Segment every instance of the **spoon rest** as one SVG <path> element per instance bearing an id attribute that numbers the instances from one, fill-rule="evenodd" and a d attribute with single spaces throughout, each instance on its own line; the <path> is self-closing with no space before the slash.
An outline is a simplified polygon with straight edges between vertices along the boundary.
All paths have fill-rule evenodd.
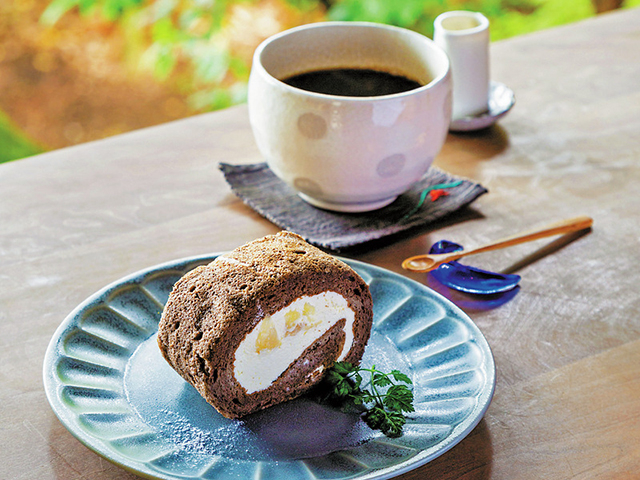
<path id="1" fill-rule="evenodd" d="M 450 288 L 467 293 L 480 294 L 488 295 L 506 292 L 516 287 L 521 279 L 520 275 L 510 274 L 502 274 L 488 271 L 461 264 L 457 261 L 452 261 L 441 265 L 430 273 L 437 281 Z M 431 254 L 448 253 L 464 249 L 461 245 L 446 240 L 442 240 L 432 245 L 429 252 Z"/>

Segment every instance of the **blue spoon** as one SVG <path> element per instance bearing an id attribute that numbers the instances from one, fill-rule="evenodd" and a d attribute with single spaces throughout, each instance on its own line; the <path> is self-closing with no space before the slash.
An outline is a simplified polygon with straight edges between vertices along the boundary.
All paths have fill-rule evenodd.
<path id="1" fill-rule="evenodd" d="M 537 230 L 525 232 L 496 241 L 474 249 L 464 250 L 462 246 L 451 242 L 439 246 L 433 245 L 438 251 L 406 258 L 401 266 L 407 270 L 418 272 L 426 272 L 433 271 L 444 265 L 449 265 L 449 271 L 445 268 L 438 275 L 446 281 L 457 286 L 459 291 L 465 288 L 473 288 L 476 292 L 480 289 L 477 278 L 482 278 L 488 287 L 482 289 L 484 293 L 496 293 L 495 288 L 506 288 L 505 285 L 511 285 L 507 290 L 514 287 L 517 282 L 514 277 L 521 277 L 503 275 L 485 271 L 459 264 L 456 261 L 464 256 L 493 250 L 523 243 L 555 235 L 564 234 L 590 228 L 594 221 L 589 217 L 581 216 L 552 224 Z M 503 286 L 498 287 L 496 282 Z"/>
<path id="2" fill-rule="evenodd" d="M 468 293 L 489 295 L 506 292 L 511 290 L 518 285 L 521 278 L 519 275 L 511 274 L 503 274 L 492 272 L 461 264 L 455 260 L 441 265 L 430 273 L 434 278 L 447 287 L 460 291 Z M 441 240 L 432 246 L 429 253 L 434 254 L 448 253 L 464 249 L 461 245 L 445 240 Z"/>

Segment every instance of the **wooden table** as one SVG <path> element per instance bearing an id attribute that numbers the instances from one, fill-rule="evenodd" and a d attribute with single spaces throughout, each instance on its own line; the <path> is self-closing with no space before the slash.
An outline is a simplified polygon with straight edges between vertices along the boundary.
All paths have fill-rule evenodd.
<path id="1" fill-rule="evenodd" d="M 440 458 L 400 478 L 497 479 L 640 478 L 640 224 L 638 220 L 640 179 L 640 8 L 493 44 L 492 76 L 516 92 L 517 106 L 498 126 L 478 133 L 450 135 L 436 165 L 484 184 L 489 190 L 465 214 L 440 223 L 435 230 L 359 255 L 359 259 L 399 272 L 402 258 L 425 251 L 431 243 L 444 237 L 469 246 L 570 216 L 587 215 L 594 217 L 594 231 L 578 238 L 541 241 L 475 257 L 474 262 L 490 269 L 516 271 L 522 276 L 521 289 L 512 300 L 493 310 L 470 296 L 450 295 L 478 325 L 492 347 L 497 367 L 497 385 L 494 399 L 484 419 L 467 438 Z M 229 249 L 279 229 L 237 200 L 225 183 L 216 162 L 261 162 L 252 138 L 245 106 L 241 106 L 34 157 L 0 166 L 0 453 L 0 479 L 122 479 L 135 477 L 101 458 L 72 437 L 52 413 L 44 394 L 41 377 L 44 351 L 57 326 L 78 303 L 105 285 L 139 269 L 176 258 Z M 439 289 L 424 274 L 408 275 Z"/>

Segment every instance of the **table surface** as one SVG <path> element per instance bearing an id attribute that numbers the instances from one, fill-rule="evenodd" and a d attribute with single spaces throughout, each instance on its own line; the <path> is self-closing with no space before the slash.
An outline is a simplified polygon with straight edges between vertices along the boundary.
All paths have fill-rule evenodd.
<path id="1" fill-rule="evenodd" d="M 489 189 L 471 208 L 412 237 L 354 256 L 430 285 L 456 302 L 477 324 L 491 345 L 497 368 L 496 394 L 483 420 L 460 444 L 430 463 L 398 478 L 483 479 L 640 478 L 640 300 L 638 194 L 640 187 L 640 9 L 634 9 L 492 44 L 492 77 L 515 90 L 517 105 L 498 125 L 481 132 L 450 135 L 435 165 L 481 183 Z M 0 443 L 2 479 L 127 479 L 135 477 L 92 452 L 69 434 L 48 406 L 41 379 L 44 351 L 57 326 L 76 305 L 103 286 L 134 271 L 177 258 L 230 249 L 279 229 L 239 201 L 231 192 L 217 168 L 217 162 L 250 163 L 262 161 L 252 138 L 245 105 L 0 165 Z M 510 301 L 494 309 L 476 298 L 452 293 L 434 284 L 427 275 L 404 273 L 399 265 L 405 257 L 424 252 L 442 237 L 470 246 L 578 214 L 594 217 L 591 233 L 545 240 L 480 255 L 473 262 L 489 269 L 516 272 L 522 276 L 521 289 Z"/>

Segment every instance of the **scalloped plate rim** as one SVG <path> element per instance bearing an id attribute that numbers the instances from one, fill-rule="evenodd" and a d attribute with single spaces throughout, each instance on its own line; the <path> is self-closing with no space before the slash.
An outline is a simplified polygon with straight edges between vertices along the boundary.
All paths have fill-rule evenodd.
<path id="1" fill-rule="evenodd" d="M 99 438 L 91 435 L 75 424 L 76 414 L 64 406 L 58 398 L 58 390 L 65 387 L 55 380 L 54 371 L 58 355 L 58 347 L 66 332 L 74 328 L 78 316 L 86 309 L 102 299 L 108 298 L 112 292 L 119 288 L 129 285 L 143 285 L 145 279 L 154 274 L 169 271 L 173 269 L 187 271 L 186 268 L 206 264 L 225 252 L 186 256 L 142 269 L 113 281 L 89 296 L 71 311 L 56 329 L 46 349 L 43 364 L 43 380 L 46 397 L 54 413 L 62 424 L 77 440 L 103 458 L 120 467 L 137 475 L 152 479 L 169 480 L 195 478 L 186 476 L 164 475 L 160 472 L 147 467 L 142 460 L 133 460 L 126 456 L 113 451 L 107 443 Z M 399 464 L 379 469 L 349 478 L 356 480 L 386 480 L 406 473 L 426 464 L 445 453 L 462 441 L 478 424 L 484 416 L 493 398 L 496 384 L 496 368 L 490 345 L 480 330 L 470 317 L 452 302 L 437 292 L 414 280 L 381 267 L 357 260 L 335 256 L 355 268 L 361 265 L 364 270 L 371 270 L 385 276 L 391 276 L 428 293 L 455 313 L 476 334 L 475 341 L 484 354 L 483 363 L 487 364 L 483 372 L 486 376 L 485 386 L 481 394 L 476 395 L 477 404 L 473 414 L 454 426 L 450 434 L 442 441 Z M 427 450 L 434 450 L 429 455 L 419 456 Z"/>

